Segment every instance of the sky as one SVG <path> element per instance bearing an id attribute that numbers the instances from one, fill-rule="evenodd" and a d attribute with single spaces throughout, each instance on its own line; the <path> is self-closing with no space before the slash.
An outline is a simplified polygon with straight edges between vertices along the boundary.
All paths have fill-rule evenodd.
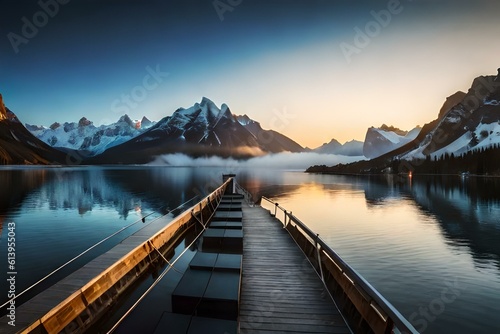
<path id="1" fill-rule="evenodd" d="M 435 119 L 445 98 L 458 90 L 467 91 L 473 79 L 480 75 L 495 75 L 500 65 L 500 1 L 428 0 L 374 1 L 322 0 L 209 0 L 205 1 L 129 0 L 46 0 L 33 1 L 0 0 L 0 91 L 8 108 L 15 112 L 23 123 L 49 126 L 54 122 L 73 122 L 85 116 L 97 125 L 113 123 L 126 113 L 132 118 L 139 119 L 144 115 L 153 120 L 169 116 L 179 107 L 187 108 L 207 97 L 219 105 L 226 103 L 234 114 L 246 114 L 267 129 L 276 130 L 313 149 L 334 138 L 342 142 L 354 139 L 363 140 L 368 127 L 388 124 L 407 130 Z"/>

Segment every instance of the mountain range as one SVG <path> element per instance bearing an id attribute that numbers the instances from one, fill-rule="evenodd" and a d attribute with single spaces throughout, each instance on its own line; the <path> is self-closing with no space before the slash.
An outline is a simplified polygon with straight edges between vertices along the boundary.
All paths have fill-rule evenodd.
<path id="1" fill-rule="evenodd" d="M 371 127 L 367 131 L 364 143 L 355 140 L 342 144 L 334 139 L 314 149 L 305 148 L 290 138 L 276 131 L 263 129 L 260 123 L 245 115 L 234 115 L 225 103 L 219 108 L 209 99 L 204 97 L 200 102 L 187 109 L 181 108 L 157 122 L 153 122 L 144 117 L 139 121 L 124 115 L 114 124 L 96 126 L 84 116 L 78 122 L 54 123 L 48 127 L 27 124 L 23 126 L 14 113 L 6 107 L 0 94 L 0 159 L 3 164 L 139 164 L 151 162 L 161 155 L 173 153 L 183 153 L 193 157 L 206 156 L 216 156 L 243 159 L 272 153 L 287 152 L 309 152 L 355 156 L 365 156 L 370 159 L 331 169 L 340 172 L 379 172 L 395 169 L 395 162 L 407 161 L 415 168 L 424 164 L 420 161 L 436 161 L 449 157 L 461 157 L 500 146 L 500 69 L 499 74 L 479 77 L 473 80 L 471 87 L 467 92 L 456 92 L 448 97 L 439 111 L 436 119 L 420 127 L 405 131 L 392 126 Z"/>
<path id="2" fill-rule="evenodd" d="M 201 102 L 187 109 L 180 108 L 173 113 L 157 122 L 152 122 L 144 116 L 141 121 L 134 121 L 127 115 L 122 116 L 117 122 L 109 125 L 96 126 L 84 116 L 78 122 L 54 123 L 49 127 L 28 124 L 22 125 L 13 112 L 7 109 L 0 97 L 0 156 L 2 164 L 136 164 L 147 163 L 164 154 L 175 153 L 183 153 L 194 157 L 215 155 L 223 157 L 244 158 L 279 152 L 302 152 L 306 150 L 295 141 L 273 130 L 266 130 L 261 127 L 260 123 L 251 119 L 247 115 L 239 116 L 233 115 L 227 105 L 223 104 L 220 109 L 209 98 L 203 98 Z"/>
<path id="3" fill-rule="evenodd" d="M 205 97 L 200 102 L 187 109 L 179 108 L 172 114 L 155 123 L 144 117 L 139 121 L 130 119 L 129 115 L 124 115 L 116 122 L 109 125 L 96 126 L 84 116 L 77 122 L 54 123 L 49 127 L 25 124 L 26 128 L 35 136 L 50 146 L 67 154 L 73 163 L 99 164 L 134 164 L 147 163 L 164 154 L 181 152 L 194 157 L 210 155 L 215 155 L 223 157 L 246 158 L 272 153 L 287 152 L 315 152 L 323 154 L 333 154 L 355 156 L 361 156 L 363 143 L 354 140 L 343 145 L 334 140 L 313 150 L 303 147 L 293 140 L 276 131 L 263 129 L 259 122 L 252 119 L 247 115 L 233 115 L 226 103 L 219 108 L 209 99 Z"/>

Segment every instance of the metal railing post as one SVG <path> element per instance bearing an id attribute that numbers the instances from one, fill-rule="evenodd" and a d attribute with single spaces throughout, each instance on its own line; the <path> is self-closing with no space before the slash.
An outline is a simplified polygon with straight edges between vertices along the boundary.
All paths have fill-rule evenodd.
<path id="1" fill-rule="evenodd" d="M 317 259 L 318 265 L 320 272 L 322 282 L 325 284 L 324 274 L 322 266 L 321 256 L 320 251 L 321 246 L 318 242 L 319 236 L 319 234 L 316 234 L 315 244 L 317 255 Z"/>

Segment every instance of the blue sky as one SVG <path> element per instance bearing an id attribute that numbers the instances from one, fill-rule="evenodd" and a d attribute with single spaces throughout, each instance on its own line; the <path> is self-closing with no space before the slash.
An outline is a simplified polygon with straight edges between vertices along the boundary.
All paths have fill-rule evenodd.
<path id="1" fill-rule="evenodd" d="M 446 97 L 458 90 L 467 90 L 475 76 L 495 73 L 500 64 L 500 26 L 498 18 L 500 3 L 492 1 L 410 0 L 394 1 L 341 1 L 275 1 L 223 0 L 218 1 L 102 0 L 55 0 L 27 1 L 3 0 L 0 18 L 0 90 L 6 104 L 24 123 L 49 125 L 55 121 L 76 121 L 84 116 L 98 124 L 115 122 L 124 112 L 137 119 L 144 115 L 155 120 L 171 114 L 179 107 L 189 107 L 206 95 L 217 104 L 227 103 L 235 114 L 247 114 L 267 128 L 273 128 L 289 136 L 305 146 L 316 147 L 334 137 L 343 142 L 355 138 L 363 141 L 367 127 L 385 123 L 408 129 L 434 119 Z M 26 21 L 36 26 L 36 34 L 25 27 Z"/>

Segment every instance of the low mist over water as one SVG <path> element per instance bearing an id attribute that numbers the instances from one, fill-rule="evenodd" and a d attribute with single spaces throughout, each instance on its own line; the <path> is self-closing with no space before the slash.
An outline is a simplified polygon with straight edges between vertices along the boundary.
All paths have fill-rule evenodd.
<path id="1" fill-rule="evenodd" d="M 201 167 L 226 166 L 226 168 L 235 170 L 255 168 L 276 169 L 280 170 L 284 169 L 288 170 L 292 169 L 303 170 L 312 165 L 336 165 L 340 163 L 349 163 L 367 159 L 363 156 L 350 156 L 330 154 L 322 154 L 311 152 L 293 153 L 285 152 L 283 153 L 269 154 L 248 159 L 242 160 L 230 159 L 226 159 L 214 156 L 210 157 L 194 158 L 188 156 L 184 154 L 170 154 L 161 156 L 149 164 L 151 166 L 166 166 L 189 167 Z"/>

